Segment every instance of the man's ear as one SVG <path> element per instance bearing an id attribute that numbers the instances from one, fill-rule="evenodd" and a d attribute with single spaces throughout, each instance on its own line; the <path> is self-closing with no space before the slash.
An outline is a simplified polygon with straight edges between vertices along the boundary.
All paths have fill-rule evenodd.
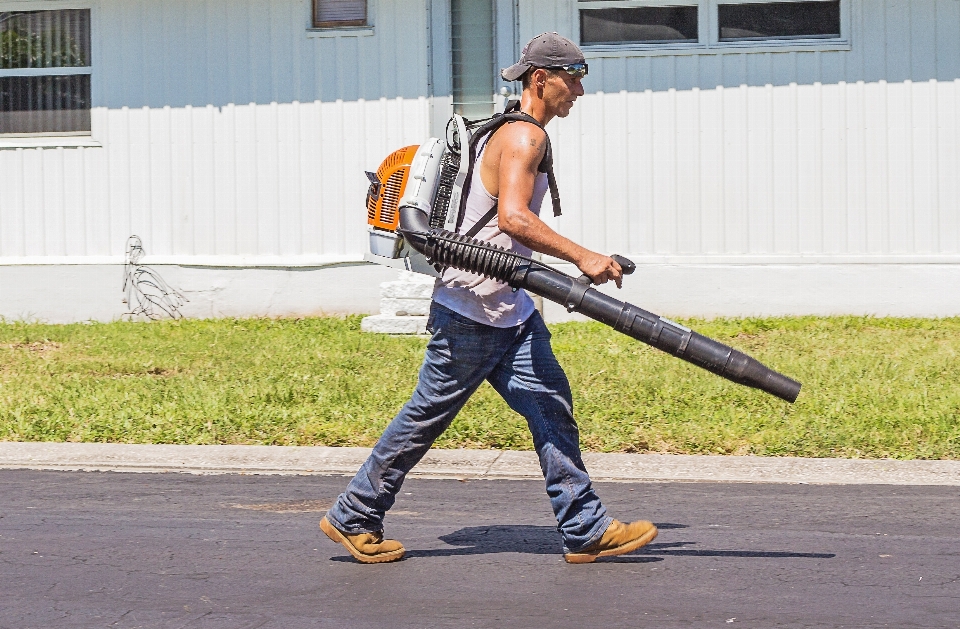
<path id="1" fill-rule="evenodd" d="M 538 89 L 542 89 L 545 85 L 548 77 L 548 72 L 544 69 L 538 68 L 533 71 L 531 77 L 531 81 L 534 86 Z"/>

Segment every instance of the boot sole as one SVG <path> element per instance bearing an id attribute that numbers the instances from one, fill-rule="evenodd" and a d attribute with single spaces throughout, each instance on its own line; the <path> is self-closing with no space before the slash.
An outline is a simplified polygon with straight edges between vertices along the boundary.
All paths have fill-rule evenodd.
<path id="1" fill-rule="evenodd" d="M 569 553 L 564 555 L 565 562 L 576 564 L 591 563 L 600 557 L 616 556 L 628 553 L 637 550 L 650 542 L 658 536 L 658 529 L 654 526 L 652 529 L 640 537 L 620 546 L 595 553 Z"/>
<path id="2" fill-rule="evenodd" d="M 335 542 L 342 544 L 355 559 L 362 563 L 382 563 L 396 561 L 402 559 L 406 550 L 402 548 L 398 550 L 374 555 L 367 555 L 360 552 L 351 544 L 348 538 L 344 535 L 324 517 L 320 522 L 320 528 L 328 538 Z"/>

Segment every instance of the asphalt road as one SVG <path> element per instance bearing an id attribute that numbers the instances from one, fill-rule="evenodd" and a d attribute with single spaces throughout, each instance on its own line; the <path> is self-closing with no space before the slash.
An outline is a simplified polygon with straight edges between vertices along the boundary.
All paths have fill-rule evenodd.
<path id="1" fill-rule="evenodd" d="M 316 522 L 347 481 L 343 477 L 146 474 L 0 471 L 0 627 L 7 629 L 52 628 L 266 628 L 605 627 L 827 627 L 960 628 L 960 489 L 947 487 L 839 486 L 685 483 L 596 485 L 612 515 L 621 519 L 652 518 L 662 529 L 658 540 L 636 554 L 578 566 L 563 563 L 559 539 L 541 482 L 409 479 L 387 523 L 387 533 L 405 543 L 409 556 L 396 564 L 360 565 L 320 533 Z"/>

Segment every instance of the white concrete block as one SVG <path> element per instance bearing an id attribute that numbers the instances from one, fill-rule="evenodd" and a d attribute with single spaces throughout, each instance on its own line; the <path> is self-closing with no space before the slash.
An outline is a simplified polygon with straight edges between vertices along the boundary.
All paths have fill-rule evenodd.
<path id="1" fill-rule="evenodd" d="M 431 300 L 434 286 L 432 281 L 430 284 L 420 284 L 401 282 L 385 282 L 380 286 L 381 296 L 385 298 L 408 299 L 418 299 Z"/>
<path id="2" fill-rule="evenodd" d="M 429 314 L 430 304 L 433 302 L 429 299 L 403 299 L 387 298 L 385 297 L 380 299 L 380 314 L 387 315 L 409 316 L 414 315 L 425 315 Z"/>
<path id="3" fill-rule="evenodd" d="M 401 271 L 397 280 L 389 282 L 385 282 L 380 285 L 381 297 L 386 298 L 409 299 L 431 299 L 435 282 L 434 278 L 421 274 L 408 271 Z"/>
<path id="4" fill-rule="evenodd" d="M 361 321 L 361 331 L 365 332 L 387 334 L 426 334 L 427 316 L 397 316 L 380 314 L 366 317 Z"/>

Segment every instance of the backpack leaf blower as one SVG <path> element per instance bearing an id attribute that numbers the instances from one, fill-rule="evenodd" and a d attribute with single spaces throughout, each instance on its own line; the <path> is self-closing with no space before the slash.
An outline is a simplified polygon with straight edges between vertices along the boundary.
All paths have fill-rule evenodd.
<path id="1" fill-rule="evenodd" d="M 771 369 L 749 356 L 670 320 L 609 296 L 593 288 L 588 276 L 575 278 L 535 260 L 459 233 L 458 221 L 465 203 L 464 184 L 472 173 L 475 141 L 511 119 L 499 120 L 497 116 L 478 125 L 455 115 L 449 124 L 446 141 L 432 138 L 420 146 L 407 147 L 389 155 L 375 174 L 368 173 L 371 183 L 367 198 L 372 260 L 403 260 L 403 268 L 438 275 L 442 267 L 452 267 L 504 282 L 514 288 L 527 290 L 607 325 L 622 333 L 736 383 L 761 390 L 791 403 L 795 402 L 801 389 L 800 383 Z M 627 275 L 636 265 L 620 256 L 615 257 Z M 559 199 L 552 186 L 555 213 L 559 211 Z"/>

